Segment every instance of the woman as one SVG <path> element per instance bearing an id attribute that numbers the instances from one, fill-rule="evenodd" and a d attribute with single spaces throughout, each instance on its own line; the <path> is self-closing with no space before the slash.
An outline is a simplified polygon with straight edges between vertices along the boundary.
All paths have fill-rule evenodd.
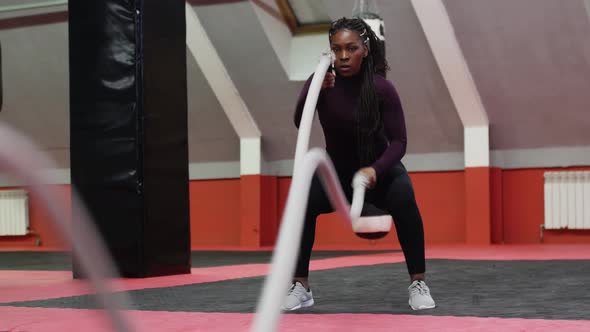
<path id="1" fill-rule="evenodd" d="M 334 64 L 336 75 L 328 72 L 323 82 L 317 105 L 319 119 L 325 136 L 326 149 L 333 162 L 347 197 L 351 201 L 352 194 L 351 181 L 356 172 L 363 172 L 370 182 L 365 201 L 365 207 L 376 207 L 392 215 L 404 254 L 411 282 L 409 289 L 409 305 L 415 310 L 434 308 L 435 304 L 425 283 L 425 264 L 423 223 L 416 203 L 410 178 L 401 162 L 406 150 L 406 130 L 402 107 L 394 86 L 384 77 L 388 67 L 380 41 L 368 25 L 361 19 L 342 18 L 333 23 L 329 32 L 330 47 L 336 56 Z M 332 207 L 317 177 L 312 182 L 297 266 L 292 286 L 283 305 L 283 310 L 295 310 L 314 305 L 314 299 L 308 282 L 310 256 L 315 236 L 316 219 L 319 214 L 333 212 Z M 309 77 L 299 97 L 295 115 L 295 124 L 299 128 L 304 104 L 312 77 Z"/>

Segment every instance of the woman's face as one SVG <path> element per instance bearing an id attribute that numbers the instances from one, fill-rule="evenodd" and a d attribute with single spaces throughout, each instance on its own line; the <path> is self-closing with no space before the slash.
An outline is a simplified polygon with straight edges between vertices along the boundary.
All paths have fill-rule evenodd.
<path id="1" fill-rule="evenodd" d="M 330 43 L 331 49 L 336 54 L 335 67 L 338 75 L 346 77 L 352 76 L 357 74 L 360 72 L 363 59 L 368 55 L 368 51 L 357 32 L 348 30 L 340 30 L 331 37 Z"/>

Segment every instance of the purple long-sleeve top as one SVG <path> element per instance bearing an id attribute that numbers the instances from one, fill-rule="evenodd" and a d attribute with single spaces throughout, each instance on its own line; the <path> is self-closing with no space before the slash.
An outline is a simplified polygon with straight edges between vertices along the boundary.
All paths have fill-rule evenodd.
<path id="1" fill-rule="evenodd" d="M 355 116 L 359 103 L 362 78 L 358 75 L 351 77 L 342 77 L 337 75 L 334 87 L 323 89 L 320 93 L 317 104 L 317 110 L 320 122 L 323 129 L 326 145 L 326 151 L 331 158 L 337 171 L 342 176 L 351 177 L 361 166 L 356 152 L 355 139 Z M 401 160 L 405 153 L 407 142 L 405 122 L 403 111 L 398 93 L 391 82 L 379 75 L 375 75 L 375 86 L 379 101 L 379 106 L 382 117 L 385 137 L 376 138 L 376 151 L 377 159 L 371 166 L 375 169 L 378 180 L 392 167 Z M 299 96 L 294 117 L 296 127 L 299 127 L 306 98 L 313 75 L 306 82 Z"/>

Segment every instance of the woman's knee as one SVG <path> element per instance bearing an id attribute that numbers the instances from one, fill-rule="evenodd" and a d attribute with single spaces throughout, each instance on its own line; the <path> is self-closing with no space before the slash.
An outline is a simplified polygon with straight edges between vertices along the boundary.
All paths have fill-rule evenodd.
<path id="1" fill-rule="evenodd" d="M 406 206 L 411 206 L 416 204 L 416 201 L 413 186 L 410 177 L 406 174 L 402 174 L 395 178 L 391 183 L 387 192 L 386 198 L 387 200 L 387 204 L 395 207 Z"/>

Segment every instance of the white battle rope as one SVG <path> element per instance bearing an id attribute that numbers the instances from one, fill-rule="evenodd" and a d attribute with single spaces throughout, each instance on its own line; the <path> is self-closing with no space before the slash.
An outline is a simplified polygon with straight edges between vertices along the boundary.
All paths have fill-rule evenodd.
<path id="1" fill-rule="evenodd" d="M 273 332 L 277 329 L 281 312 L 281 308 L 292 280 L 299 249 L 311 183 L 317 169 L 321 180 L 335 211 L 350 224 L 354 232 L 368 232 L 375 231 L 375 224 L 363 224 L 360 217 L 364 201 L 365 189 L 369 181 L 364 175 L 357 173 L 353 180 L 353 200 L 351 208 L 343 191 L 333 165 L 325 150 L 316 147 L 307 152 L 314 114 L 318 98 L 325 75 L 334 58 L 333 52 L 324 52 L 311 82 L 304 107 L 298 134 L 292 182 L 282 220 L 275 249 L 272 257 L 270 270 L 266 279 L 258 305 L 251 332 Z M 377 231 L 389 231 L 391 224 L 391 217 L 381 222 Z"/>
<path id="2" fill-rule="evenodd" d="M 39 148 L 29 139 L 10 127 L 0 122 L 0 172 L 6 172 L 23 183 L 27 184 L 46 209 L 50 212 L 51 220 L 59 231 L 71 244 L 73 253 L 82 269 L 94 285 L 99 303 L 104 307 L 112 322 L 115 331 L 124 332 L 138 331 L 130 321 L 124 317 L 120 309 L 130 309 L 130 301 L 125 293 L 119 293 L 115 296 L 111 295 L 113 291 L 107 278 L 113 278 L 116 274 L 116 270 L 102 241 L 100 235 L 75 191 L 75 188 L 71 187 L 72 209 L 72 216 L 76 222 L 68 223 L 70 217 L 64 201 L 59 199 L 45 184 L 50 182 L 39 171 L 45 169 L 57 169 L 56 165 L 48 157 L 41 153 Z"/>
<path id="3" fill-rule="evenodd" d="M 308 149 L 312 125 L 319 94 L 321 90 L 323 81 L 327 71 L 335 56 L 332 51 L 324 51 L 321 56 L 319 63 L 314 74 L 308 90 L 307 96 L 305 101 L 298 131 L 293 172 L 293 178 L 295 178 L 297 173 L 301 168 L 302 160 Z"/>
<path id="4" fill-rule="evenodd" d="M 334 63 L 335 57 L 333 51 L 326 51 L 321 54 L 320 60 L 310 84 L 302 113 L 298 132 L 295 155 L 293 173 L 293 180 L 297 178 L 297 173 L 301 168 L 303 159 L 308 150 L 309 143 L 313 121 L 319 95 L 325 75 L 330 65 Z M 351 214 L 354 222 L 360 215 L 362 210 L 364 199 L 365 189 L 368 184 L 368 179 L 361 174 L 357 174 L 354 178 L 353 183 L 354 192 Z"/>

